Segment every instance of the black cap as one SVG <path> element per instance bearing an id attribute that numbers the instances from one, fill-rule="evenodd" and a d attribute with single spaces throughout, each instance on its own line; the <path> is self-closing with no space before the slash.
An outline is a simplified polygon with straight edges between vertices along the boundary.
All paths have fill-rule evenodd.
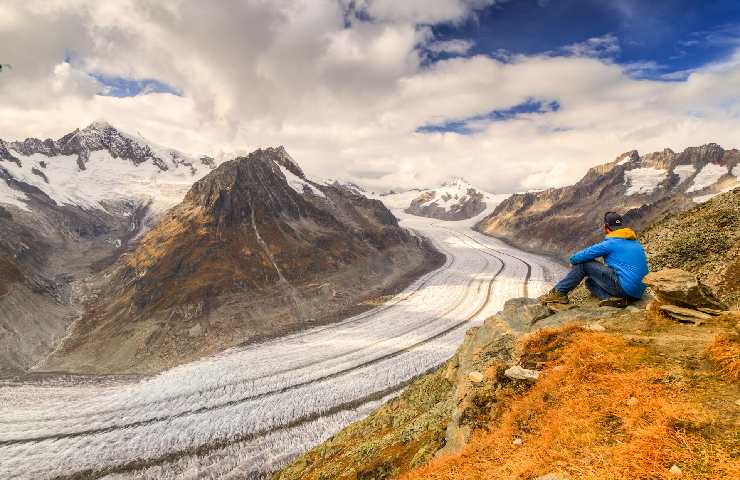
<path id="1" fill-rule="evenodd" d="M 609 228 L 613 230 L 625 227 L 624 226 L 624 221 L 621 215 L 615 212 L 607 212 L 604 216 L 604 224 Z"/>

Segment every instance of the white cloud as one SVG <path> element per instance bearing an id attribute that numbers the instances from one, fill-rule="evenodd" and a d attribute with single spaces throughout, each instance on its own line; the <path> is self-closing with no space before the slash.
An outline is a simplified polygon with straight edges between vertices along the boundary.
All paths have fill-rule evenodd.
<path id="1" fill-rule="evenodd" d="M 454 40 L 438 41 L 431 42 L 427 47 L 428 50 L 435 53 L 448 53 L 462 55 L 468 52 L 473 47 L 474 43 L 470 40 L 458 39 L 452 39 Z"/>
<path id="2" fill-rule="evenodd" d="M 344 177 L 375 189 L 431 185 L 454 175 L 475 176 L 475 183 L 492 191 L 515 191 L 574 183 L 589 167 L 612 159 L 631 148 L 644 152 L 716 142 L 730 148 L 740 145 L 740 100 L 735 90 L 740 81 L 740 52 L 726 61 L 686 73 L 686 81 L 668 82 L 633 78 L 634 67 L 621 67 L 608 59 L 619 45 L 609 35 L 560 53 L 540 56 L 457 57 L 423 66 L 423 52 L 435 49 L 462 53 L 469 45 L 437 42 L 428 23 L 456 22 L 469 17 L 485 2 L 443 1 L 423 10 L 429 2 L 356 2 L 373 21 L 347 10 L 348 3 L 329 0 L 246 0 L 228 9 L 215 9 L 206 2 L 137 0 L 110 2 L 45 0 L 16 3 L 0 12 L 0 29 L 6 28 L 11 42 L 0 42 L 0 62 L 14 64 L 13 70 L 0 76 L 0 138 L 57 137 L 101 117 L 129 132 L 138 132 L 155 142 L 195 153 L 244 150 L 283 143 L 308 172 L 325 177 Z M 560 111 L 520 116 L 507 122 L 477 123 L 475 135 L 415 133 L 417 127 L 508 109 L 529 99 L 560 102 Z M 101 87 L 88 72 L 135 78 L 153 78 L 175 87 L 183 97 L 160 93 L 121 98 L 94 95 Z"/>
<path id="3" fill-rule="evenodd" d="M 612 57 L 620 53 L 621 47 L 616 36 L 610 33 L 602 36 L 590 38 L 582 42 L 569 45 L 562 47 L 564 51 L 575 56 L 592 57 Z"/>

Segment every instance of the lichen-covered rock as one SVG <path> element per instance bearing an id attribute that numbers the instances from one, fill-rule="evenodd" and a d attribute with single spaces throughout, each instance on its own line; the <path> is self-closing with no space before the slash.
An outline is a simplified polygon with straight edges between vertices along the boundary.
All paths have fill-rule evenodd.
<path id="1" fill-rule="evenodd" d="M 642 281 L 651 288 L 659 300 L 668 303 L 691 308 L 703 307 L 722 310 L 727 310 L 727 306 L 722 303 L 707 286 L 701 283 L 695 275 L 684 270 L 673 268 L 649 273 Z"/>

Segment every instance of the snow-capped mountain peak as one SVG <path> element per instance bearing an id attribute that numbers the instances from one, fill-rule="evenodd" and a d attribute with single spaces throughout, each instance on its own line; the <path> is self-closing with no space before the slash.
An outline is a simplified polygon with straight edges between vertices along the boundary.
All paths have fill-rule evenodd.
<path id="1" fill-rule="evenodd" d="M 0 140 L 0 176 L 6 178 L 0 202 L 23 207 L 28 198 L 25 192 L 29 186 L 38 189 L 57 205 L 70 205 L 85 208 L 106 208 L 106 204 L 123 200 L 151 204 L 154 211 L 162 211 L 181 201 L 191 184 L 216 167 L 216 162 L 210 157 L 195 157 L 177 150 L 160 146 L 140 136 L 122 132 L 105 120 L 98 120 L 81 129 L 76 129 L 56 140 L 31 138 L 9 142 Z"/>
<path id="2" fill-rule="evenodd" d="M 498 204 L 505 197 L 500 195 L 494 195 L 472 185 L 461 177 L 454 177 L 442 183 L 440 187 L 423 191 L 411 201 L 406 213 L 445 220 L 458 220 L 469 219 Z"/>

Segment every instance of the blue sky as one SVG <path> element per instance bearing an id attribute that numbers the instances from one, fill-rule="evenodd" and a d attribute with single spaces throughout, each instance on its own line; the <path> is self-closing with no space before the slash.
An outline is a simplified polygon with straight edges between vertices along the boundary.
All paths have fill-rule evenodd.
<path id="1" fill-rule="evenodd" d="M 461 25 L 446 24 L 433 27 L 435 34 L 441 39 L 464 38 L 475 42 L 469 54 L 494 54 L 501 50 L 514 54 L 540 54 L 557 51 L 566 46 L 610 34 L 615 36 L 619 43 L 620 51 L 613 56 L 616 63 L 654 62 L 661 68 L 648 76 L 656 78 L 663 75 L 692 69 L 723 58 L 740 44 L 740 1 L 733 0 L 511 0 L 485 9 Z"/>
<path id="2" fill-rule="evenodd" d="M 692 70 L 724 59 L 740 46 L 740 1 L 734 0 L 510 0 L 484 9 L 461 24 L 449 23 L 433 26 L 434 35 L 440 42 L 462 40 L 472 47 L 465 53 L 430 53 L 425 63 L 427 67 L 437 61 L 454 56 L 485 55 L 508 61 L 519 55 L 571 55 L 594 56 L 625 67 L 634 78 L 668 81 L 683 81 Z M 494 121 L 508 120 L 523 114 L 544 113 L 558 109 L 541 108 L 544 102 L 531 100 L 503 110 L 492 110 L 489 114 L 419 126 L 417 133 L 449 132 L 466 135 L 476 133 L 472 124 L 485 120 Z"/>

